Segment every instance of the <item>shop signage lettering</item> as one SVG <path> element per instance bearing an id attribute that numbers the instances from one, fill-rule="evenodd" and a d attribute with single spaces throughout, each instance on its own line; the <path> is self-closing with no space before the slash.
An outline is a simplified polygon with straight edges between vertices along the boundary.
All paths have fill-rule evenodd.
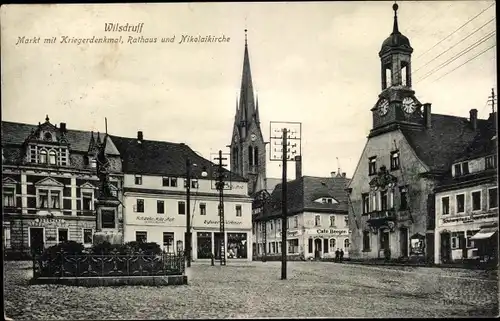
<path id="1" fill-rule="evenodd" d="M 29 222 L 29 225 L 32 226 L 42 226 L 53 225 L 57 226 L 66 225 L 66 221 L 63 219 L 42 218 L 41 218 L 38 218 L 34 220 Z"/>
<path id="2" fill-rule="evenodd" d="M 240 221 L 229 220 L 225 220 L 225 224 L 228 225 L 239 225 L 243 223 Z M 220 221 L 210 220 L 204 220 L 204 223 L 205 225 L 220 224 Z"/>
<path id="3" fill-rule="evenodd" d="M 287 237 L 293 237 L 301 235 L 300 231 L 287 231 Z M 281 231 L 277 233 L 279 234 L 278 235 L 281 237 L 282 233 Z"/>
<path id="4" fill-rule="evenodd" d="M 344 235 L 348 235 L 348 230 L 346 229 L 318 229 L 317 232 L 317 234 L 331 234 L 339 236 Z"/>
<path id="5" fill-rule="evenodd" d="M 138 216 L 136 219 L 140 221 L 144 221 L 146 223 L 162 223 L 173 222 L 175 218 L 171 217 L 156 217 L 142 216 Z"/>

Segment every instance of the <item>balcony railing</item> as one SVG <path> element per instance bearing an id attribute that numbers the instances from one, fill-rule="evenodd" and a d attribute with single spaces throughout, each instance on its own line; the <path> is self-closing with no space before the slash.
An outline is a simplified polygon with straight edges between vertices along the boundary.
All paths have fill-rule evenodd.
<path id="1" fill-rule="evenodd" d="M 396 219 L 396 213 L 395 209 L 389 209 L 387 210 L 383 210 L 373 211 L 368 213 L 368 220 L 388 219 Z"/>

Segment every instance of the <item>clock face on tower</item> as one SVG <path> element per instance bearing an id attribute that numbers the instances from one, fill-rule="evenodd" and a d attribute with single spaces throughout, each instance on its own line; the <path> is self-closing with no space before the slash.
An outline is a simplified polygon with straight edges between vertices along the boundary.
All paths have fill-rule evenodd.
<path id="1" fill-rule="evenodd" d="M 257 138 L 257 136 L 256 135 L 252 133 L 250 137 L 251 139 L 251 141 L 255 141 Z"/>
<path id="2" fill-rule="evenodd" d="M 403 100 L 403 109 L 406 113 L 410 113 L 409 114 L 414 112 L 416 107 L 415 104 L 414 100 L 410 97 L 405 97 Z"/>
<path id="3" fill-rule="evenodd" d="M 378 111 L 381 116 L 382 116 L 386 115 L 388 111 L 389 103 L 387 99 L 383 99 L 379 101 L 378 106 Z"/>

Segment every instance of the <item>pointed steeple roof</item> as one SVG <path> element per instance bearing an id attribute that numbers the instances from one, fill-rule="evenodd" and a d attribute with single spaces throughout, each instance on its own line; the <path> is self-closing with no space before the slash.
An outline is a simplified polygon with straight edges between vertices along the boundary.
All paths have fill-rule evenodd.
<path id="1" fill-rule="evenodd" d="M 246 34 L 247 30 L 245 28 L 245 44 L 243 66 L 241 86 L 240 95 L 240 101 L 239 105 L 240 111 L 240 122 L 246 122 L 247 128 L 252 121 L 253 116 L 255 112 L 255 106 L 252 80 L 251 73 L 249 56 L 248 49 L 247 35 Z"/>
<path id="2" fill-rule="evenodd" d="M 396 34 L 400 33 L 398 29 L 398 25 L 397 14 L 398 7 L 397 3 L 394 3 L 393 7 L 394 13 L 394 17 L 393 30 L 392 34 Z"/>
<path id="3" fill-rule="evenodd" d="M 258 95 L 256 95 L 256 105 L 255 116 L 255 120 L 257 124 L 260 124 L 259 108 L 258 103 Z"/>
<path id="4" fill-rule="evenodd" d="M 379 54 L 380 58 L 381 57 L 388 52 L 395 50 L 402 50 L 412 54 L 413 48 L 411 47 L 409 39 L 405 36 L 399 31 L 397 14 L 398 6 L 395 2 L 393 5 L 394 15 L 393 30 L 389 37 L 385 39 L 382 45 Z"/>

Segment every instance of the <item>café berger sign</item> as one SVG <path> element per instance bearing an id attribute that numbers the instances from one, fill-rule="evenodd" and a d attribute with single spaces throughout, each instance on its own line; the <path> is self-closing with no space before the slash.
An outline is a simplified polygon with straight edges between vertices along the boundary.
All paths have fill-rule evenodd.
<path id="1" fill-rule="evenodd" d="M 348 236 L 349 234 L 349 230 L 347 229 L 317 229 L 315 230 L 310 230 L 310 233 L 308 234 L 312 234 L 314 236 L 319 236 L 317 237 L 324 236 Z"/>

